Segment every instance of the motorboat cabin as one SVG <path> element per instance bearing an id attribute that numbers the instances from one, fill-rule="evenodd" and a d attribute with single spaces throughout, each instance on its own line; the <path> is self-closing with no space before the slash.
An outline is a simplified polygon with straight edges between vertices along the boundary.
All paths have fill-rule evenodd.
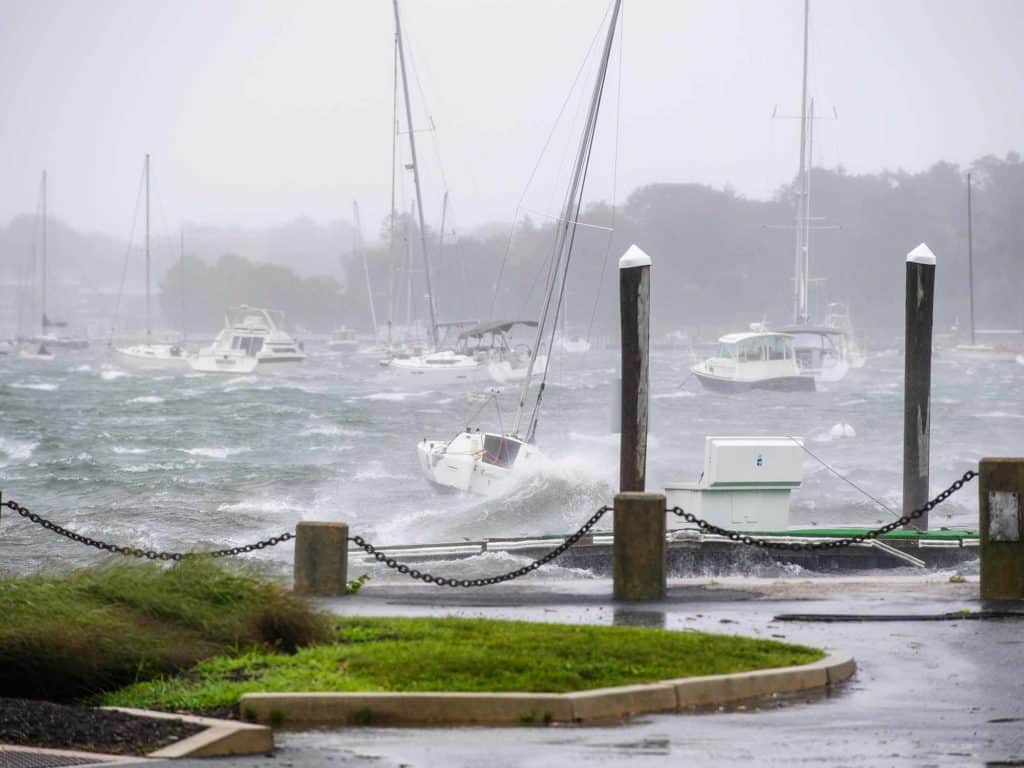
<path id="1" fill-rule="evenodd" d="M 284 314 L 279 311 L 241 305 L 227 309 L 224 326 L 211 346 L 204 349 L 190 362 L 194 370 L 234 371 L 252 368 L 247 365 L 232 365 L 228 362 L 241 359 L 254 360 L 261 366 L 268 365 L 297 364 L 303 362 L 306 356 L 301 344 L 283 330 Z"/>
<path id="2" fill-rule="evenodd" d="M 798 365 L 791 334 L 772 332 L 749 332 L 724 335 L 719 340 L 719 346 L 715 355 L 690 369 L 706 389 L 721 392 L 734 392 L 752 389 L 767 389 L 791 391 L 815 391 L 814 376 L 803 374 Z"/>

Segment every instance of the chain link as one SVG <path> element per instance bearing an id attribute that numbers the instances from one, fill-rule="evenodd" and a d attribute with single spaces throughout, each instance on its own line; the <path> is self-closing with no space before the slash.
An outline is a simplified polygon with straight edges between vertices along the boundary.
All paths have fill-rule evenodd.
<path id="1" fill-rule="evenodd" d="M 560 556 L 588 533 L 591 529 L 607 512 L 612 511 L 613 507 L 606 505 L 597 510 L 593 516 L 577 531 L 569 536 L 559 545 L 540 558 L 518 569 L 493 577 L 466 579 L 448 578 L 423 572 L 388 556 L 360 536 L 354 536 L 349 539 L 379 562 L 392 569 L 411 578 L 420 580 L 426 583 L 441 586 L 470 588 L 498 584 L 524 576 L 538 569 Z"/>
<path id="2" fill-rule="evenodd" d="M 703 531 L 726 537 L 732 541 L 761 548 L 794 551 L 803 551 L 825 549 L 834 549 L 863 543 L 899 528 L 922 516 L 943 502 L 979 475 L 975 470 L 969 470 L 942 492 L 919 508 L 882 527 L 851 537 L 818 542 L 776 542 L 721 528 L 701 519 L 677 506 L 667 510 L 691 523 L 695 524 Z"/>
<path id="3" fill-rule="evenodd" d="M 218 550 L 182 553 L 178 552 L 164 552 L 112 544 L 88 537 L 65 528 L 32 512 L 14 501 L 5 501 L 0 506 L 8 508 L 30 521 L 73 541 L 111 553 L 152 560 L 171 561 L 180 561 L 195 557 L 218 558 L 233 556 L 271 547 L 294 538 L 294 534 L 288 532 L 251 544 Z"/>

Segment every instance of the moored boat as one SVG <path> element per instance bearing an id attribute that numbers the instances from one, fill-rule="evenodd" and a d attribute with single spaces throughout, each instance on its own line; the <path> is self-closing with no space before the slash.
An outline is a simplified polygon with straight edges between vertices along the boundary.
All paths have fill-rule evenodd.
<path id="1" fill-rule="evenodd" d="M 792 335 L 772 332 L 750 332 L 725 335 L 719 339 L 719 347 L 715 355 L 691 368 L 692 372 L 706 389 L 718 392 L 739 392 L 754 389 L 793 391 L 815 391 L 815 380 L 813 375 L 802 373 L 797 363 Z"/>

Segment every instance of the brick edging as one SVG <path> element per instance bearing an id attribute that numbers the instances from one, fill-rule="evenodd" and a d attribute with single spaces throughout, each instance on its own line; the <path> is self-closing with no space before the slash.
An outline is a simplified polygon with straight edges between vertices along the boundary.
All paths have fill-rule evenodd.
<path id="1" fill-rule="evenodd" d="M 539 724 L 619 719 L 645 713 L 683 711 L 697 707 L 720 704 L 772 694 L 824 688 L 847 680 L 856 670 L 855 660 L 847 654 L 833 654 L 813 664 L 740 673 L 668 680 L 647 684 L 624 686 L 559 694 L 531 693 L 404 693 L 382 692 L 356 693 L 243 693 L 240 704 L 242 715 L 263 722 L 280 722 L 291 724 L 346 725 Z"/>

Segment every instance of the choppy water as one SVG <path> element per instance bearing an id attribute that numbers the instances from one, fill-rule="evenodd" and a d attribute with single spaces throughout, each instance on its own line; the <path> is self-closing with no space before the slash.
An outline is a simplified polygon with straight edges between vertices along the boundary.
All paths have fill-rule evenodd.
<path id="1" fill-rule="evenodd" d="M 607 349 L 553 360 L 538 440 L 551 466 L 491 499 L 440 492 L 419 475 L 414 448 L 417 439 L 454 434 L 481 406 L 466 399 L 472 384 L 435 387 L 398 378 L 368 358 L 314 350 L 304 366 L 293 371 L 240 377 L 132 372 L 118 367 L 99 350 L 68 353 L 48 364 L 0 357 L 0 488 L 5 496 L 85 535 L 148 548 L 187 550 L 197 546 L 232 546 L 289 530 L 301 519 L 341 520 L 372 541 L 391 544 L 569 532 L 612 496 L 617 477 L 617 437 L 611 434 L 610 400 L 619 354 Z M 796 435 L 805 438 L 809 449 L 894 509 L 900 506 L 903 360 L 896 350 L 875 354 L 864 368 L 814 394 L 760 392 L 742 395 L 706 394 L 687 374 L 691 359 L 687 351 L 654 350 L 647 487 L 698 477 L 706 434 Z M 933 369 L 931 483 L 934 493 L 986 455 L 1021 455 L 1024 450 L 1024 366 L 1013 361 L 939 357 Z M 793 524 L 878 523 L 893 517 L 807 456 L 804 487 L 794 497 Z M 23 573 L 41 567 L 81 565 L 105 557 L 7 514 L 0 526 L 0 569 Z M 972 486 L 932 514 L 932 525 L 976 526 L 977 492 Z M 519 566 L 513 555 L 487 555 L 468 567 L 488 572 Z M 828 428 L 842 420 L 855 426 L 855 439 L 830 440 Z M 283 570 L 292 557 L 288 546 L 258 555 Z M 503 422 L 507 428 L 515 398 L 513 387 L 501 392 Z M 495 408 L 489 405 L 475 424 L 498 427 Z M 558 578 L 566 572 L 552 567 L 541 578 Z"/>

